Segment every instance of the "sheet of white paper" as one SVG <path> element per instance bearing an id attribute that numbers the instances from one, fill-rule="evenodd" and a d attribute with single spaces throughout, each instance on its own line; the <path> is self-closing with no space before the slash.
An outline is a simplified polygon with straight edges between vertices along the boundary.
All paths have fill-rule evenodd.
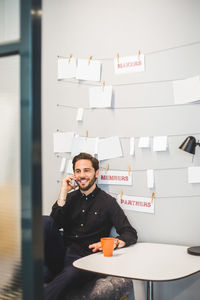
<path id="1" fill-rule="evenodd" d="M 168 146 L 167 143 L 167 136 L 154 136 L 153 139 L 153 151 L 166 151 Z"/>
<path id="2" fill-rule="evenodd" d="M 96 154 L 96 150 L 97 148 L 96 143 L 98 142 L 98 138 L 89 138 L 77 136 L 73 138 L 72 147 L 71 155 L 73 156 L 77 155 L 81 152 L 85 152 L 91 154 L 91 155 L 95 155 Z"/>
<path id="3" fill-rule="evenodd" d="M 79 121 L 83 121 L 83 117 L 84 109 L 82 108 L 78 108 L 77 113 L 76 120 Z"/>
<path id="4" fill-rule="evenodd" d="M 130 155 L 134 155 L 135 153 L 135 141 L 134 137 L 131 137 L 130 140 Z"/>
<path id="5" fill-rule="evenodd" d="M 147 172 L 147 184 L 148 188 L 154 188 L 154 170 L 152 169 L 148 169 Z"/>
<path id="6" fill-rule="evenodd" d="M 114 59 L 114 69 L 116 74 L 130 73 L 133 72 L 141 72 L 145 70 L 144 54 L 140 54 L 140 56 L 133 56 L 123 57 L 119 57 L 119 63 L 117 58 Z"/>
<path id="7" fill-rule="evenodd" d="M 74 134 L 73 132 L 55 132 L 57 133 L 53 133 L 53 137 L 54 151 L 55 153 L 62 152 L 71 152 L 72 144 L 72 142 Z"/>
<path id="8" fill-rule="evenodd" d="M 103 139 L 99 139 L 98 148 L 98 159 L 100 160 L 104 160 L 114 158 L 123 156 L 122 155 L 122 150 L 120 141 L 119 137 L 115 136 L 116 137 L 111 137 Z"/>
<path id="9" fill-rule="evenodd" d="M 65 171 L 66 163 L 66 158 L 63 157 L 61 161 L 60 170 L 61 173 Z"/>
<path id="10" fill-rule="evenodd" d="M 104 107 L 111 107 L 112 93 L 112 86 L 105 86 L 104 89 L 104 91 L 102 87 L 94 87 L 89 89 L 89 104 L 91 108 L 95 108 L 95 107 L 99 108 Z"/>
<path id="11" fill-rule="evenodd" d="M 101 64 L 99 61 L 93 60 L 90 61 L 90 64 L 88 64 L 88 59 L 78 59 L 78 61 L 76 73 L 76 78 L 80 80 L 98 81 L 102 80 L 101 79 Z"/>
<path id="12" fill-rule="evenodd" d="M 173 82 L 174 101 L 176 105 L 177 104 L 188 103 L 198 101 L 200 100 L 200 76 L 196 76 L 183 80 L 178 80 Z"/>
<path id="13" fill-rule="evenodd" d="M 98 182 L 99 184 L 114 185 L 132 185 L 132 173 L 131 171 L 129 176 L 128 174 L 128 171 L 100 171 L 99 177 L 98 178 Z"/>
<path id="14" fill-rule="evenodd" d="M 58 63 L 57 78 L 60 79 L 75 78 L 76 76 L 76 60 L 75 58 L 71 58 L 69 63 L 68 60 L 69 60 L 68 58 L 64 58 L 58 57 Z"/>
<path id="15" fill-rule="evenodd" d="M 150 146 L 150 139 L 147 135 L 147 137 L 140 137 L 138 145 L 139 148 L 149 148 Z"/>
<path id="16" fill-rule="evenodd" d="M 147 213 L 154 213 L 154 199 L 152 202 L 151 198 L 145 197 L 138 197 L 132 196 L 122 195 L 122 199 L 120 199 L 120 195 L 117 195 L 117 200 L 122 209 L 126 210 L 130 210 Z"/>
<path id="17" fill-rule="evenodd" d="M 200 183 L 200 167 L 189 167 L 188 170 L 188 183 Z"/>
<path id="18" fill-rule="evenodd" d="M 73 174 L 74 173 L 73 170 L 72 160 L 70 159 L 69 159 L 67 164 L 66 173 L 69 174 Z"/>

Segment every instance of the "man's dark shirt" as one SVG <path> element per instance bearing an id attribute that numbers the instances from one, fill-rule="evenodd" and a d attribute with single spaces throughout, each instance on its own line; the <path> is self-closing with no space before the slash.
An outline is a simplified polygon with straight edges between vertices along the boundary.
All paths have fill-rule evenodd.
<path id="1" fill-rule="evenodd" d="M 130 224 L 122 209 L 118 204 L 115 198 L 114 198 L 99 188 L 97 186 L 92 193 L 86 196 L 78 190 L 70 193 L 68 193 L 66 202 L 63 207 L 58 206 L 57 202 L 53 205 L 51 215 L 59 227 L 64 229 L 64 241 L 66 246 L 70 246 L 70 251 L 82 256 L 87 255 L 92 253 L 92 250 L 88 248 L 89 245 L 100 241 L 101 238 L 109 236 L 110 231 L 113 225 L 119 235 L 118 238 L 126 243 L 126 247 L 137 242 L 137 232 Z"/>

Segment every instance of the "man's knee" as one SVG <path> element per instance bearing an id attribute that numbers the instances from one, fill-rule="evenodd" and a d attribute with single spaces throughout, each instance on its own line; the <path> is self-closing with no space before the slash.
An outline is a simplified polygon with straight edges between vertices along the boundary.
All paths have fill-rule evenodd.
<path id="1" fill-rule="evenodd" d="M 50 216 L 43 216 L 43 223 L 44 239 L 45 244 L 49 239 L 52 240 L 60 240 L 61 238 L 59 231 L 59 227 L 58 226 L 55 222 L 53 218 Z"/>
<path id="2" fill-rule="evenodd" d="M 43 217 L 42 215 L 43 221 L 44 226 L 50 224 L 52 224 L 54 221 L 52 217 L 50 216 L 44 215 Z"/>

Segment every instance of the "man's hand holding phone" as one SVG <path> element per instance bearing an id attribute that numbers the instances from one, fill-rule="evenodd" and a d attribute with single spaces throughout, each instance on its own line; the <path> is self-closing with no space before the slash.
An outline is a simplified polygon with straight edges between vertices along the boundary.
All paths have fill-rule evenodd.
<path id="1" fill-rule="evenodd" d="M 67 193 L 72 190 L 76 188 L 77 186 L 76 179 L 75 175 L 68 175 L 67 177 L 63 178 L 62 183 L 61 190 L 66 190 L 67 192 Z"/>
<path id="2" fill-rule="evenodd" d="M 77 186 L 76 179 L 75 175 L 68 175 L 67 177 L 63 178 L 60 192 L 57 202 L 59 206 L 63 206 L 65 204 L 67 196 L 67 193 L 76 188 Z"/>

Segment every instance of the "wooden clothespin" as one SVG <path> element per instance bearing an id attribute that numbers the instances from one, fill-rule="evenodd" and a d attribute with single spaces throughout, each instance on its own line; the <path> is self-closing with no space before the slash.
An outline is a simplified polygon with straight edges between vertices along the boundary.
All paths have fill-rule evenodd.
<path id="1" fill-rule="evenodd" d="M 155 192 L 152 193 L 151 203 L 153 203 L 153 201 L 155 197 Z"/>
<path id="2" fill-rule="evenodd" d="M 140 56 L 141 52 L 139 48 L 138 50 L 137 55 L 138 56 L 138 60 L 140 60 Z"/>
<path id="3" fill-rule="evenodd" d="M 131 166 L 129 164 L 128 169 L 128 176 L 130 176 L 131 170 Z"/>
<path id="4" fill-rule="evenodd" d="M 85 137 L 87 140 L 88 136 L 88 130 L 86 130 L 85 133 Z"/>
<path id="5" fill-rule="evenodd" d="M 105 82 L 103 79 L 102 84 L 102 89 L 104 93 Z"/>
<path id="6" fill-rule="evenodd" d="M 72 54 L 70 54 L 68 60 L 68 65 L 70 63 L 72 56 Z"/>
<path id="7" fill-rule="evenodd" d="M 120 191 L 120 202 L 122 200 L 123 192 L 122 188 Z"/>
<path id="8" fill-rule="evenodd" d="M 119 65 L 119 53 L 116 54 L 117 62 Z"/>
<path id="9" fill-rule="evenodd" d="M 109 163 L 107 163 L 105 169 L 106 174 L 109 169 Z"/>
<path id="10" fill-rule="evenodd" d="M 88 62 L 88 67 L 90 64 L 91 59 L 92 61 L 92 56 L 90 56 Z"/>

